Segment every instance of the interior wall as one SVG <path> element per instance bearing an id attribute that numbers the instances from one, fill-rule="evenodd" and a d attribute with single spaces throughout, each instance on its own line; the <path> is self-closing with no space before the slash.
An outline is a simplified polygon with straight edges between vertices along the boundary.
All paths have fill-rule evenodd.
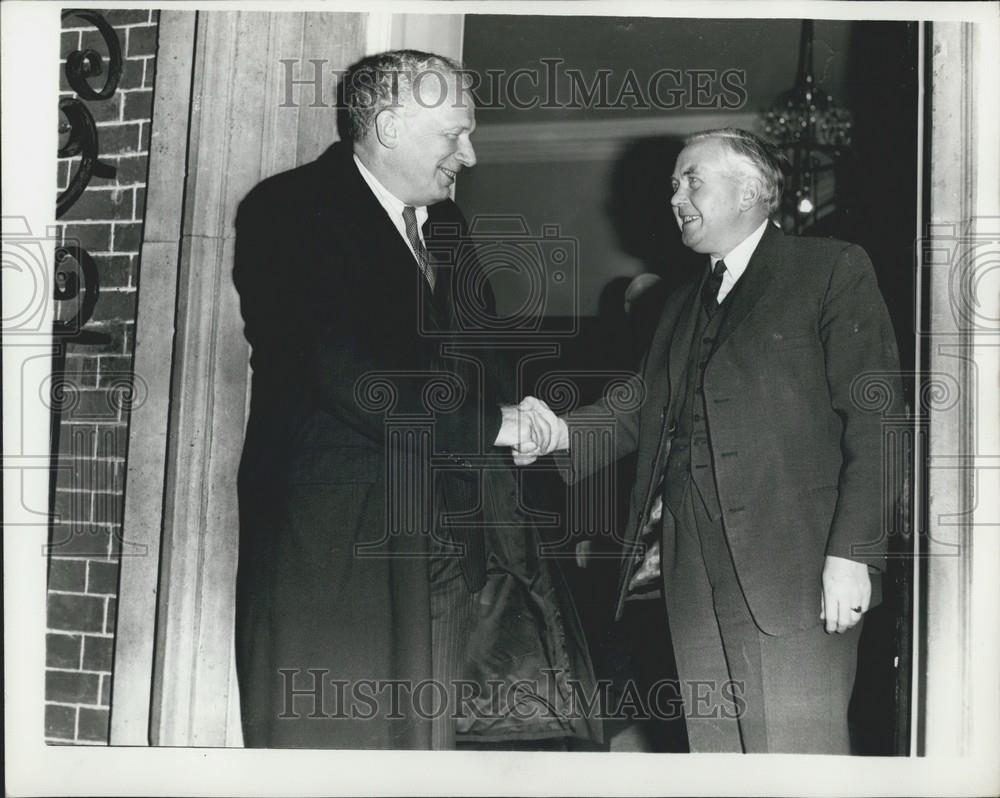
<path id="1" fill-rule="evenodd" d="M 617 302 L 623 279 L 650 270 L 672 285 L 682 280 L 694 266 L 669 214 L 669 174 L 685 133 L 725 125 L 759 128 L 758 115 L 796 82 L 801 24 L 799 20 L 724 20 L 470 15 L 466 16 L 464 63 L 481 77 L 475 143 L 479 162 L 459 179 L 455 196 L 469 219 L 506 215 L 519 216 L 531 237 L 550 225 L 578 245 L 578 280 L 548 286 L 544 315 L 600 317 L 603 299 Z M 817 86 L 854 114 L 853 145 L 843 158 L 838 187 L 839 213 L 811 234 L 831 235 L 863 245 L 871 256 L 894 323 L 904 369 L 913 369 L 913 276 L 916 205 L 917 120 L 916 25 L 911 23 L 815 20 L 813 69 Z M 606 102 L 575 102 L 568 71 L 577 69 L 586 86 L 592 86 L 601 70 L 608 70 Z M 496 286 L 501 310 L 512 312 L 519 307 L 527 287 L 509 275 Z M 682 70 L 682 81 L 661 81 L 658 102 L 648 87 L 659 69 Z M 545 59 L 559 60 L 554 90 L 545 91 Z M 735 83 L 743 88 L 735 93 L 721 86 L 727 69 L 741 73 Z M 632 73 L 639 95 L 619 95 Z M 538 89 L 529 77 L 515 77 L 518 69 L 540 76 Z M 684 87 L 673 108 L 669 88 Z M 693 84 L 699 80 L 708 88 L 700 95 Z"/>

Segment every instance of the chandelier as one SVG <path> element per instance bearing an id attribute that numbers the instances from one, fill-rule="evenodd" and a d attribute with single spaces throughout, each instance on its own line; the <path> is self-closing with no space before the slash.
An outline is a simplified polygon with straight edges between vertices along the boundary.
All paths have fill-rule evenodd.
<path id="1" fill-rule="evenodd" d="M 844 150 L 850 147 L 853 129 L 852 112 L 836 105 L 831 96 L 815 85 L 813 70 L 813 20 L 802 20 L 797 78 L 793 88 L 779 95 L 774 105 L 760 115 L 765 136 L 786 150 L 792 168 L 782 205 L 782 227 L 790 232 L 798 233 L 836 210 L 836 165 Z"/>

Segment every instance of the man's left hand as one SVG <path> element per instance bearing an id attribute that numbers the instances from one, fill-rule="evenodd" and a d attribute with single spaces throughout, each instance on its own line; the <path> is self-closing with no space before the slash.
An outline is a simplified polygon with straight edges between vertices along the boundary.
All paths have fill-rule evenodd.
<path id="1" fill-rule="evenodd" d="M 825 621 L 825 630 L 829 633 L 843 633 L 856 625 L 869 607 L 871 596 L 871 583 L 866 564 L 835 556 L 826 556 L 822 577 L 821 610 L 820 618 Z"/>

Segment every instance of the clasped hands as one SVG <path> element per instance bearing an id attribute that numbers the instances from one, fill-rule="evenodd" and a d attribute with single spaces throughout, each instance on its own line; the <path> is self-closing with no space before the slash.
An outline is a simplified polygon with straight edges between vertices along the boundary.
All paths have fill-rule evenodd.
<path id="1" fill-rule="evenodd" d="M 554 451 L 568 449 L 568 429 L 565 421 L 556 416 L 546 403 L 534 397 L 528 396 L 519 405 L 501 407 L 502 421 L 500 430 L 495 441 L 495 446 L 511 448 L 515 465 L 529 465 L 539 457 L 549 454 Z"/>

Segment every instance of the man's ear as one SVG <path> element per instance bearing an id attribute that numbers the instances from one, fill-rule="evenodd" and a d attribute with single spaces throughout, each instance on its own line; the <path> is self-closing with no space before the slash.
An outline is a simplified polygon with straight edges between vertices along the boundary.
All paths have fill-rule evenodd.
<path id="1" fill-rule="evenodd" d="M 374 122 L 374 127 L 379 143 L 383 146 L 389 149 L 395 149 L 398 145 L 401 133 L 400 126 L 401 121 L 396 113 L 390 109 L 384 109 L 376 115 Z"/>
<path id="2" fill-rule="evenodd" d="M 744 180 L 740 200 L 740 211 L 746 211 L 754 207 L 763 200 L 764 187 L 760 178 L 755 176 L 750 176 Z"/>

